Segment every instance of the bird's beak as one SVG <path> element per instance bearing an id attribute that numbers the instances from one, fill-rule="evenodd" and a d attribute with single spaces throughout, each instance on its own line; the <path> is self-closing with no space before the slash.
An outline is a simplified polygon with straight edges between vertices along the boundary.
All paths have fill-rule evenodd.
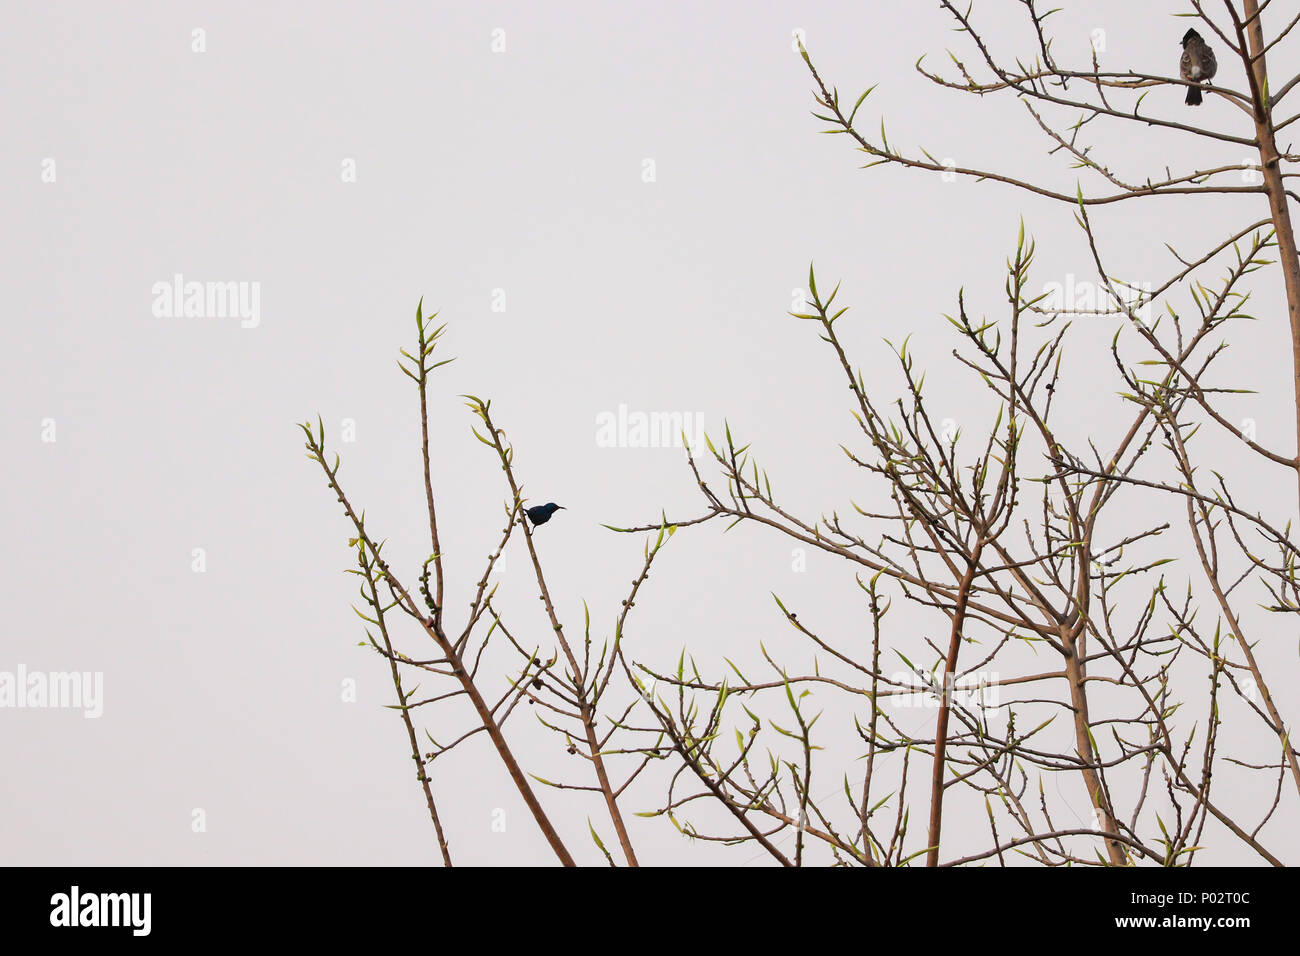
<path id="1" fill-rule="evenodd" d="M 557 510 L 567 510 L 565 506 L 557 506 Z"/>

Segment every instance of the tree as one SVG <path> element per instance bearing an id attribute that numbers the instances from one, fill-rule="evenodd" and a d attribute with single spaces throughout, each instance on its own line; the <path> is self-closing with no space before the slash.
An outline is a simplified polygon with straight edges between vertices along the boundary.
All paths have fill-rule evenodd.
<path id="1" fill-rule="evenodd" d="M 826 860 L 863 865 L 1009 863 L 1189 866 L 1203 846 L 1236 843 L 1267 863 L 1282 865 L 1270 833 L 1300 795 L 1300 765 L 1275 687 L 1295 683 L 1295 663 L 1276 654 L 1277 626 L 1300 608 L 1291 504 L 1242 502 L 1230 477 L 1207 463 L 1206 432 L 1219 431 L 1241 447 L 1237 470 L 1300 470 L 1297 454 L 1270 448 L 1234 422 L 1224 403 L 1247 389 L 1214 381 L 1231 327 L 1247 318 L 1252 290 L 1280 270 L 1287 299 L 1300 448 L 1300 275 L 1284 165 L 1300 158 L 1280 151 L 1276 137 L 1299 116 L 1275 118 L 1300 75 L 1271 92 L 1265 55 L 1293 32 L 1300 15 L 1269 36 L 1255 0 L 1226 1 L 1216 17 L 1193 0 L 1189 14 L 1223 50 L 1212 94 L 1249 115 L 1253 136 L 1200 127 L 1143 107 L 1150 92 L 1189 85 L 1177 77 L 1139 73 L 1063 67 L 1055 58 L 1047 13 L 1021 0 L 1037 49 L 1005 64 L 971 11 L 943 2 L 980 66 L 950 54 L 956 78 L 916 67 L 933 84 L 975 96 L 1017 96 L 1050 146 L 1081 172 L 1073 189 L 940 162 L 922 148 L 912 156 L 857 122 L 870 89 L 848 107 L 802 51 L 815 85 L 816 117 L 879 165 L 968 177 L 1055 200 L 1070 209 L 1088 245 L 1099 301 L 1072 302 L 1034 284 L 1035 243 L 1023 226 L 1007 264 L 1003 312 L 976 318 L 961 291 L 949 319 L 960 347 L 952 358 L 993 407 L 977 442 L 944 428 L 926 401 L 925 378 L 905 340 L 894 347 L 904 397 L 891 403 L 855 366 L 840 336 L 847 310 L 808 273 L 808 309 L 793 316 L 815 327 L 849 388 L 859 436 L 841 449 L 865 476 L 847 509 L 809 519 L 783 504 L 752 449 L 725 430 L 702 464 L 686 453 L 701 511 L 613 530 L 646 535 L 642 566 L 606 640 L 596 647 L 588 614 L 580 647 L 558 621 L 527 520 L 512 449 L 483 399 L 467 397 L 507 481 L 507 521 L 462 628 L 444 620 L 444 586 L 427 427 L 430 360 L 441 331 L 417 308 L 417 347 L 402 369 L 418 386 L 432 552 L 419 577 L 423 609 L 395 576 L 327 461 L 323 431 L 303 424 L 309 455 L 321 464 L 353 527 L 370 645 L 387 659 L 444 862 L 452 862 L 429 780 L 430 762 L 484 731 L 562 863 L 575 862 L 511 751 L 502 725 L 525 699 L 589 766 L 588 780 L 550 785 L 599 794 L 624 862 L 637 863 L 622 809 L 632 784 L 657 795 L 645 815 L 666 816 L 691 837 L 754 846 L 783 866 Z M 675 532 L 718 521 L 756 525 L 856 568 L 864 621 L 845 622 L 776 602 L 777 610 L 815 653 L 809 666 L 770 657 L 711 678 L 682 656 L 674 668 L 630 660 L 623 642 L 632 606 L 656 559 Z M 1232 230 L 1209 249 L 1180 254 L 1162 282 L 1143 289 L 1114 273 L 1092 223 L 1100 208 L 1134 200 L 1195 202 L 1209 193 L 1267 199 L 1269 216 Z M 1240 165 L 1197 168 L 1133 182 L 1112 171 L 1084 137 L 1104 123 L 1167 129 L 1196 142 L 1230 143 L 1258 150 L 1258 183 L 1230 183 Z M 1118 432 L 1077 437 L 1062 429 L 1058 387 L 1104 371 L 1068 361 L 1078 322 L 1109 323 L 1114 382 L 1131 413 Z M 523 536 L 554 642 L 526 639 L 493 608 L 493 566 L 513 536 Z M 471 699 L 479 724 L 424 754 L 411 716 L 417 708 L 462 695 Z M 955 799 L 983 809 L 989 835 L 975 851 L 945 853 L 944 812 Z M 501 692 L 491 695 L 477 665 L 492 638 L 504 638 L 520 659 Z M 906 606 L 904 629 L 938 627 L 930 662 L 903 657 L 885 619 Z M 401 610 L 436 644 L 438 657 L 424 661 L 395 650 L 389 618 Z M 853 754 L 827 755 L 817 721 L 827 710 L 851 717 L 861 747 Z M 1064 777 L 1088 798 L 1093 820 L 1064 824 L 1044 782 Z M 899 727 L 893 707 L 921 699 L 934 702 L 933 733 L 921 740 Z M 414 701 L 401 676 L 414 668 L 450 681 L 448 694 Z M 1250 789 L 1223 785 L 1260 778 L 1274 796 L 1266 811 L 1248 818 Z M 1152 517 L 1143 526 L 1112 517 L 1133 500 Z M 912 809 L 925 811 L 923 836 L 911 833 Z M 593 824 L 590 834 L 609 863 L 615 862 Z M 1181 292 L 1193 305 L 1180 313 L 1169 302 Z M 1170 552 L 1195 556 L 1188 574 Z M 793 853 L 775 838 L 793 830 Z M 886 499 L 884 511 L 852 502 Z"/>

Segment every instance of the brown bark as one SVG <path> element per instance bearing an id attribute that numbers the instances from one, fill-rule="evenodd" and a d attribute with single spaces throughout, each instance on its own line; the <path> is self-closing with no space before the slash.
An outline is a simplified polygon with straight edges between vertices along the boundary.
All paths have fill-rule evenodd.
<path id="1" fill-rule="evenodd" d="M 1253 113 L 1262 171 L 1276 237 L 1279 263 L 1283 274 L 1287 298 L 1293 369 L 1293 385 L 1296 409 L 1297 487 L 1300 494 L 1300 258 L 1290 213 L 1272 119 L 1272 106 L 1268 99 L 1268 84 L 1263 27 L 1257 0 L 1244 0 L 1246 20 L 1236 22 L 1239 44 L 1247 51 L 1246 70 L 1254 104 Z"/>
<path id="2" fill-rule="evenodd" d="M 935 732 L 935 745 L 931 787 L 931 810 L 929 826 L 927 867 L 939 866 L 939 848 L 942 820 L 947 733 L 951 708 L 951 697 L 958 659 L 969 594 L 978 565 L 984 543 L 982 539 L 974 548 L 960 586 L 952 620 L 949 646 L 944 670 L 942 694 Z"/>

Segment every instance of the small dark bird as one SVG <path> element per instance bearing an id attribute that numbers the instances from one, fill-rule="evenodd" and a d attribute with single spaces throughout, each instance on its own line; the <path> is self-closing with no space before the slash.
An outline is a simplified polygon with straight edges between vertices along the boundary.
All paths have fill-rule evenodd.
<path id="1" fill-rule="evenodd" d="M 1205 83 L 1212 79 L 1217 71 L 1217 60 L 1213 51 L 1195 29 L 1189 29 L 1182 39 L 1183 51 L 1180 62 L 1180 76 L 1186 81 L 1196 83 Z M 1187 90 L 1185 103 L 1190 106 L 1200 105 L 1202 101 L 1202 90 L 1197 86 L 1190 86 Z"/>
<path id="2" fill-rule="evenodd" d="M 548 504 L 531 507 L 526 509 L 525 513 L 535 526 L 548 522 L 556 510 L 563 510 L 564 506 L 560 506 L 554 503 L 546 503 Z"/>

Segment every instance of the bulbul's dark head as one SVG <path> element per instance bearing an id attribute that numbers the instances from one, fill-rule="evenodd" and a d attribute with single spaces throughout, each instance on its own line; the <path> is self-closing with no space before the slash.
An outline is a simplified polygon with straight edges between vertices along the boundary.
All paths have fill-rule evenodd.
<path id="1" fill-rule="evenodd" d="M 1181 44 L 1184 49 L 1192 39 L 1203 42 L 1203 41 L 1199 33 L 1194 29 L 1189 29 L 1182 39 Z"/>

